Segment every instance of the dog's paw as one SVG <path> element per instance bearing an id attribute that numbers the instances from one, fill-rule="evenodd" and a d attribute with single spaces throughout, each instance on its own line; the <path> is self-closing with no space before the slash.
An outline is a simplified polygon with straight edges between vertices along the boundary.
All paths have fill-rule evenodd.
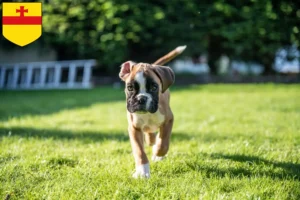
<path id="1" fill-rule="evenodd" d="M 160 152 L 157 150 L 157 146 L 155 145 L 153 145 L 152 150 L 153 154 L 152 159 L 152 161 L 156 162 L 161 161 L 166 157 L 164 156 L 157 156 L 156 154 Z"/>
<path id="2" fill-rule="evenodd" d="M 165 156 L 160 157 L 160 156 L 153 155 L 152 157 L 152 161 L 157 162 L 161 161 L 166 158 L 165 157 Z"/>
<path id="3" fill-rule="evenodd" d="M 136 167 L 136 171 L 134 172 L 132 176 L 137 179 L 138 178 L 150 178 L 150 168 L 149 163 L 145 164 L 144 164 Z"/>

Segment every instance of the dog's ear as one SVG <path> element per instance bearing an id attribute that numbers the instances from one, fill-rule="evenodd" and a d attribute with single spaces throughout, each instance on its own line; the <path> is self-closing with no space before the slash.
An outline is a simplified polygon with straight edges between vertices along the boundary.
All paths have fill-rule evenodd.
<path id="1" fill-rule="evenodd" d="M 121 78 L 124 82 L 128 76 L 129 75 L 131 71 L 133 66 L 135 63 L 131 61 L 126 61 L 128 62 L 124 62 L 121 66 L 121 70 L 120 70 L 119 74 L 120 80 Z"/>
<path id="2" fill-rule="evenodd" d="M 174 83 L 175 79 L 175 75 L 173 71 L 170 67 L 156 65 L 152 65 L 152 68 L 154 72 L 159 78 L 162 84 L 162 93 L 163 93 Z"/>

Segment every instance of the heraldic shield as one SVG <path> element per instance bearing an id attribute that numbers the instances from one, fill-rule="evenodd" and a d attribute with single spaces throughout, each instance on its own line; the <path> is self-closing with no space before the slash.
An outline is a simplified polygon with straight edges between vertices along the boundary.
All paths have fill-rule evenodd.
<path id="1" fill-rule="evenodd" d="M 17 45 L 22 46 L 28 45 L 38 39 L 42 34 L 42 3 L 2 3 L 2 26 L 3 36 L 8 40 Z"/>

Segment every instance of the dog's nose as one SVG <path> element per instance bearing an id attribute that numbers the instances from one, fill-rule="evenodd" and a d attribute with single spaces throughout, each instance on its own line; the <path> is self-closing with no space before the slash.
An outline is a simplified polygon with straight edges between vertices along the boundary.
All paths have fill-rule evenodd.
<path id="1" fill-rule="evenodd" d="M 147 97 L 145 96 L 140 96 L 138 99 L 139 104 L 145 104 L 147 101 Z"/>

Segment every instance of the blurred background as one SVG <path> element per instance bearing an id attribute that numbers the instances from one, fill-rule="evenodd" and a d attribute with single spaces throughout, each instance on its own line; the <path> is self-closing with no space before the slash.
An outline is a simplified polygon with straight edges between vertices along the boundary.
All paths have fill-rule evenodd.
<path id="1" fill-rule="evenodd" d="M 19 47 L 0 36 L 0 199 L 111 199 L 200 199 L 300 199 L 300 41 L 300 0 L 130 0 L 43 0 L 43 35 L 36 41 L 24 47 Z M 168 65 L 176 72 L 176 82 L 171 88 L 171 105 L 175 118 L 171 139 L 171 149 L 166 161 L 158 164 L 151 163 L 152 179 L 148 181 L 130 181 L 134 166 L 127 129 L 126 104 L 123 84 L 118 77 L 121 64 L 128 60 L 151 63 L 180 45 L 187 45 L 187 49 Z M 144 147 L 150 159 L 151 147 Z M 242 84 L 242 83 L 267 83 L 268 84 Z M 280 84 L 276 83 L 298 83 L 294 84 Z"/>
<path id="2" fill-rule="evenodd" d="M 256 0 L 240 1 L 218 0 L 214 1 L 180 0 L 165 1 L 155 0 L 93 0 L 89 1 L 83 0 L 43 0 L 43 34 L 38 40 L 31 44 L 22 48 L 11 43 L 2 36 L 0 40 L 0 67 L 2 67 L 2 88 L 15 88 L 24 83 L 26 87 L 36 82 L 44 81 L 43 85 L 54 86 L 53 82 L 58 81 L 69 83 L 69 87 L 76 87 L 76 84 L 70 84 L 70 75 L 73 81 L 91 81 L 92 85 L 96 85 L 118 83 L 118 72 L 123 61 L 132 60 L 139 62 L 152 62 L 180 45 L 187 45 L 186 51 L 169 65 L 173 68 L 177 75 L 178 84 L 193 83 L 226 82 L 300 82 L 300 56 L 299 50 L 300 38 L 300 5 L 298 1 L 288 0 Z M 30 75 L 27 68 L 33 62 L 38 62 Z M 23 71 L 13 69 L 16 64 L 23 65 Z M 88 66 L 93 67 L 90 73 L 81 67 Z M 58 65 L 65 69 L 59 71 L 55 69 Z M 9 1 L 13 2 L 34 2 L 32 1 Z M 56 62 L 66 60 L 75 62 Z M 83 61 L 76 64 L 76 60 Z M 77 68 L 72 70 L 72 66 Z"/>

